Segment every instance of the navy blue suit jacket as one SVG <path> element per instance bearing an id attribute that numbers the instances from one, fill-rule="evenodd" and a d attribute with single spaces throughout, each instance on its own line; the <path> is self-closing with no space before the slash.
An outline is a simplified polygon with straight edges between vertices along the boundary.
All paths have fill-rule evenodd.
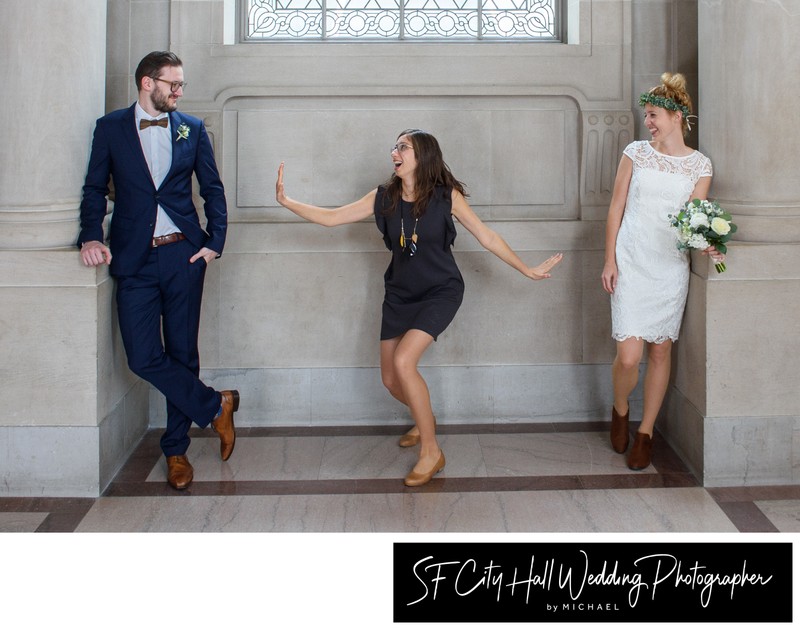
<path id="1" fill-rule="evenodd" d="M 168 173 L 158 188 L 154 184 L 143 153 L 136 125 L 134 104 L 130 108 L 115 111 L 97 120 L 81 205 L 81 228 L 77 246 L 92 240 L 104 242 L 103 222 L 107 212 L 107 196 L 109 192 L 109 178 L 113 179 L 115 196 L 109 236 L 112 255 L 110 273 L 117 276 L 135 275 L 143 265 L 149 253 L 159 204 L 163 208 L 188 241 L 198 249 L 206 247 L 221 255 L 227 232 L 227 209 L 223 186 L 218 171 L 209 137 L 201 120 L 179 112 L 170 112 L 170 132 L 172 136 L 172 161 Z M 198 178 L 200 196 L 204 199 L 205 229 L 201 225 L 192 197 L 192 173 Z M 181 124 L 188 126 L 189 131 L 187 139 L 179 138 L 178 129 Z"/>

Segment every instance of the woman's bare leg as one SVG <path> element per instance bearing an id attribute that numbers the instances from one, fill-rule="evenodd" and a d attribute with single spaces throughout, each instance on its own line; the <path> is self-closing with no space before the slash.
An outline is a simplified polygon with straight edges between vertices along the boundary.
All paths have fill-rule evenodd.
<path id="1" fill-rule="evenodd" d="M 617 342 L 617 353 L 612 366 L 612 378 L 615 409 L 620 416 L 628 414 L 628 398 L 638 383 L 639 373 L 639 366 L 643 355 L 644 343 L 641 339 L 631 338 Z"/>
<path id="2" fill-rule="evenodd" d="M 672 341 L 668 340 L 659 344 L 648 344 L 648 350 L 647 367 L 644 382 L 644 403 L 642 421 L 637 431 L 648 434 L 652 437 L 655 423 L 663 402 L 669 383 L 671 367 L 671 359 Z"/>
<path id="3" fill-rule="evenodd" d="M 385 386 L 396 399 L 408 406 L 420 436 L 420 457 L 413 471 L 425 472 L 434 467 L 441 454 L 441 450 L 436 439 L 434 418 L 431 406 L 429 390 L 418 369 L 420 359 L 433 342 L 433 337 L 422 331 L 413 329 L 398 338 L 381 342 L 381 358 L 382 378 Z"/>

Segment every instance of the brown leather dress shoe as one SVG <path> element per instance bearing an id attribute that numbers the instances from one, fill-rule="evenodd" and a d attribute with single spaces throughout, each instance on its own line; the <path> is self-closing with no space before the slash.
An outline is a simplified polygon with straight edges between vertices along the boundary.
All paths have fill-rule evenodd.
<path id="1" fill-rule="evenodd" d="M 614 451 L 618 453 L 623 453 L 627 450 L 629 443 L 629 424 L 630 406 L 624 416 L 618 414 L 615 407 L 612 404 L 612 416 L 610 434 L 611 445 Z"/>
<path id="2" fill-rule="evenodd" d="M 646 468 L 650 465 L 651 461 L 653 438 L 645 433 L 637 432 L 627 462 L 628 467 L 633 470 L 642 470 Z"/>
<path id="3" fill-rule="evenodd" d="M 423 473 L 418 473 L 412 470 L 403 481 L 406 486 L 420 486 L 427 483 L 432 479 L 434 475 L 444 469 L 445 465 L 445 458 L 443 452 L 441 452 L 436 464 L 430 470 Z"/>
<path id="4" fill-rule="evenodd" d="M 193 468 L 185 455 L 167 456 L 168 475 L 167 479 L 169 484 L 176 490 L 184 490 L 189 486 L 193 478 Z"/>
<path id="5" fill-rule="evenodd" d="M 220 438 L 220 453 L 222 461 L 227 461 L 232 453 L 235 445 L 235 431 L 233 413 L 239 409 L 239 392 L 236 390 L 227 390 L 221 392 L 221 404 L 222 410 L 218 417 L 212 421 L 212 427 L 218 434 Z"/>

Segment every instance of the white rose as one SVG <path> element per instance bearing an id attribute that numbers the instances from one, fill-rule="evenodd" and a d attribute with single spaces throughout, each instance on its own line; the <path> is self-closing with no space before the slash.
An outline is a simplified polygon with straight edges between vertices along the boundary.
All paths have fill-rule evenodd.
<path id="1" fill-rule="evenodd" d="M 729 222 L 719 217 L 715 217 L 711 222 L 710 226 L 712 230 L 720 236 L 724 236 L 730 232 L 730 226 Z"/>
<path id="2" fill-rule="evenodd" d="M 705 214 L 701 213 L 696 213 L 691 216 L 690 223 L 690 227 L 695 229 L 699 227 L 709 227 L 709 223 L 708 218 Z"/>
<path id="3" fill-rule="evenodd" d="M 700 234 L 696 234 L 691 236 L 688 242 L 688 247 L 695 249 L 704 250 L 711 246 L 706 239 Z"/>

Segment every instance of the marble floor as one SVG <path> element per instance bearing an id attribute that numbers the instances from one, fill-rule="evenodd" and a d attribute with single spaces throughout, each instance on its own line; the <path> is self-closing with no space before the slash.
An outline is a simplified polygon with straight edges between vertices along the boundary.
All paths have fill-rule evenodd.
<path id="1" fill-rule="evenodd" d="M 214 433 L 195 431 L 188 455 L 194 467 L 194 482 L 188 491 L 176 492 L 165 483 L 166 467 L 158 446 L 159 429 L 148 433 L 101 498 L 0 498 L 0 532 L 138 533 L 142 532 L 427 533 L 480 532 L 604 533 L 645 532 L 684 533 L 800 533 L 800 486 L 703 488 L 663 439 L 657 442 L 651 467 L 637 473 L 626 468 L 624 457 L 609 449 L 606 422 L 579 423 L 439 426 L 440 443 L 448 461 L 445 470 L 422 488 L 406 488 L 401 480 L 415 462 L 417 448 L 398 448 L 397 438 L 403 427 L 239 428 L 236 449 L 228 463 L 218 459 L 218 441 Z"/>
<path id="2" fill-rule="evenodd" d="M 211 431 L 194 430 L 188 455 L 194 467 L 194 482 L 188 490 L 177 493 L 165 482 L 166 466 L 158 444 L 160 429 L 149 432 L 100 498 L 0 498 L 0 547 L 5 557 L 21 548 L 15 566 L 27 571 L 31 552 L 57 559 L 62 572 L 58 590 L 73 577 L 73 556 L 96 555 L 88 581 L 100 580 L 95 589 L 119 589 L 118 562 L 129 569 L 140 564 L 141 580 L 157 581 L 161 562 L 155 555 L 172 546 L 178 533 L 181 546 L 194 550 L 180 560 L 184 571 L 206 573 L 218 564 L 219 533 L 235 534 L 222 539 L 235 556 L 234 566 L 271 566 L 288 551 L 292 558 L 322 557 L 329 563 L 383 562 L 375 571 L 387 570 L 393 542 L 408 540 L 592 540 L 662 540 L 717 541 L 726 537 L 792 540 L 790 535 L 800 531 L 800 486 L 704 488 L 665 441 L 657 438 L 652 467 L 633 473 L 609 446 L 607 421 L 557 424 L 439 425 L 440 442 L 447 459 L 447 467 L 426 486 L 407 489 L 401 480 L 415 463 L 417 448 L 401 449 L 396 443 L 405 426 L 239 428 L 235 452 L 227 463 L 219 459 L 219 441 Z M 236 580 L 237 588 L 258 602 L 271 578 L 266 568 L 255 581 Z M 386 621 L 389 605 L 385 600 L 375 613 Z M 389 597 L 385 588 L 376 595 L 378 602 Z M 350 627 L 384 627 L 378 622 Z M 283 560 L 284 569 L 295 562 Z"/>

